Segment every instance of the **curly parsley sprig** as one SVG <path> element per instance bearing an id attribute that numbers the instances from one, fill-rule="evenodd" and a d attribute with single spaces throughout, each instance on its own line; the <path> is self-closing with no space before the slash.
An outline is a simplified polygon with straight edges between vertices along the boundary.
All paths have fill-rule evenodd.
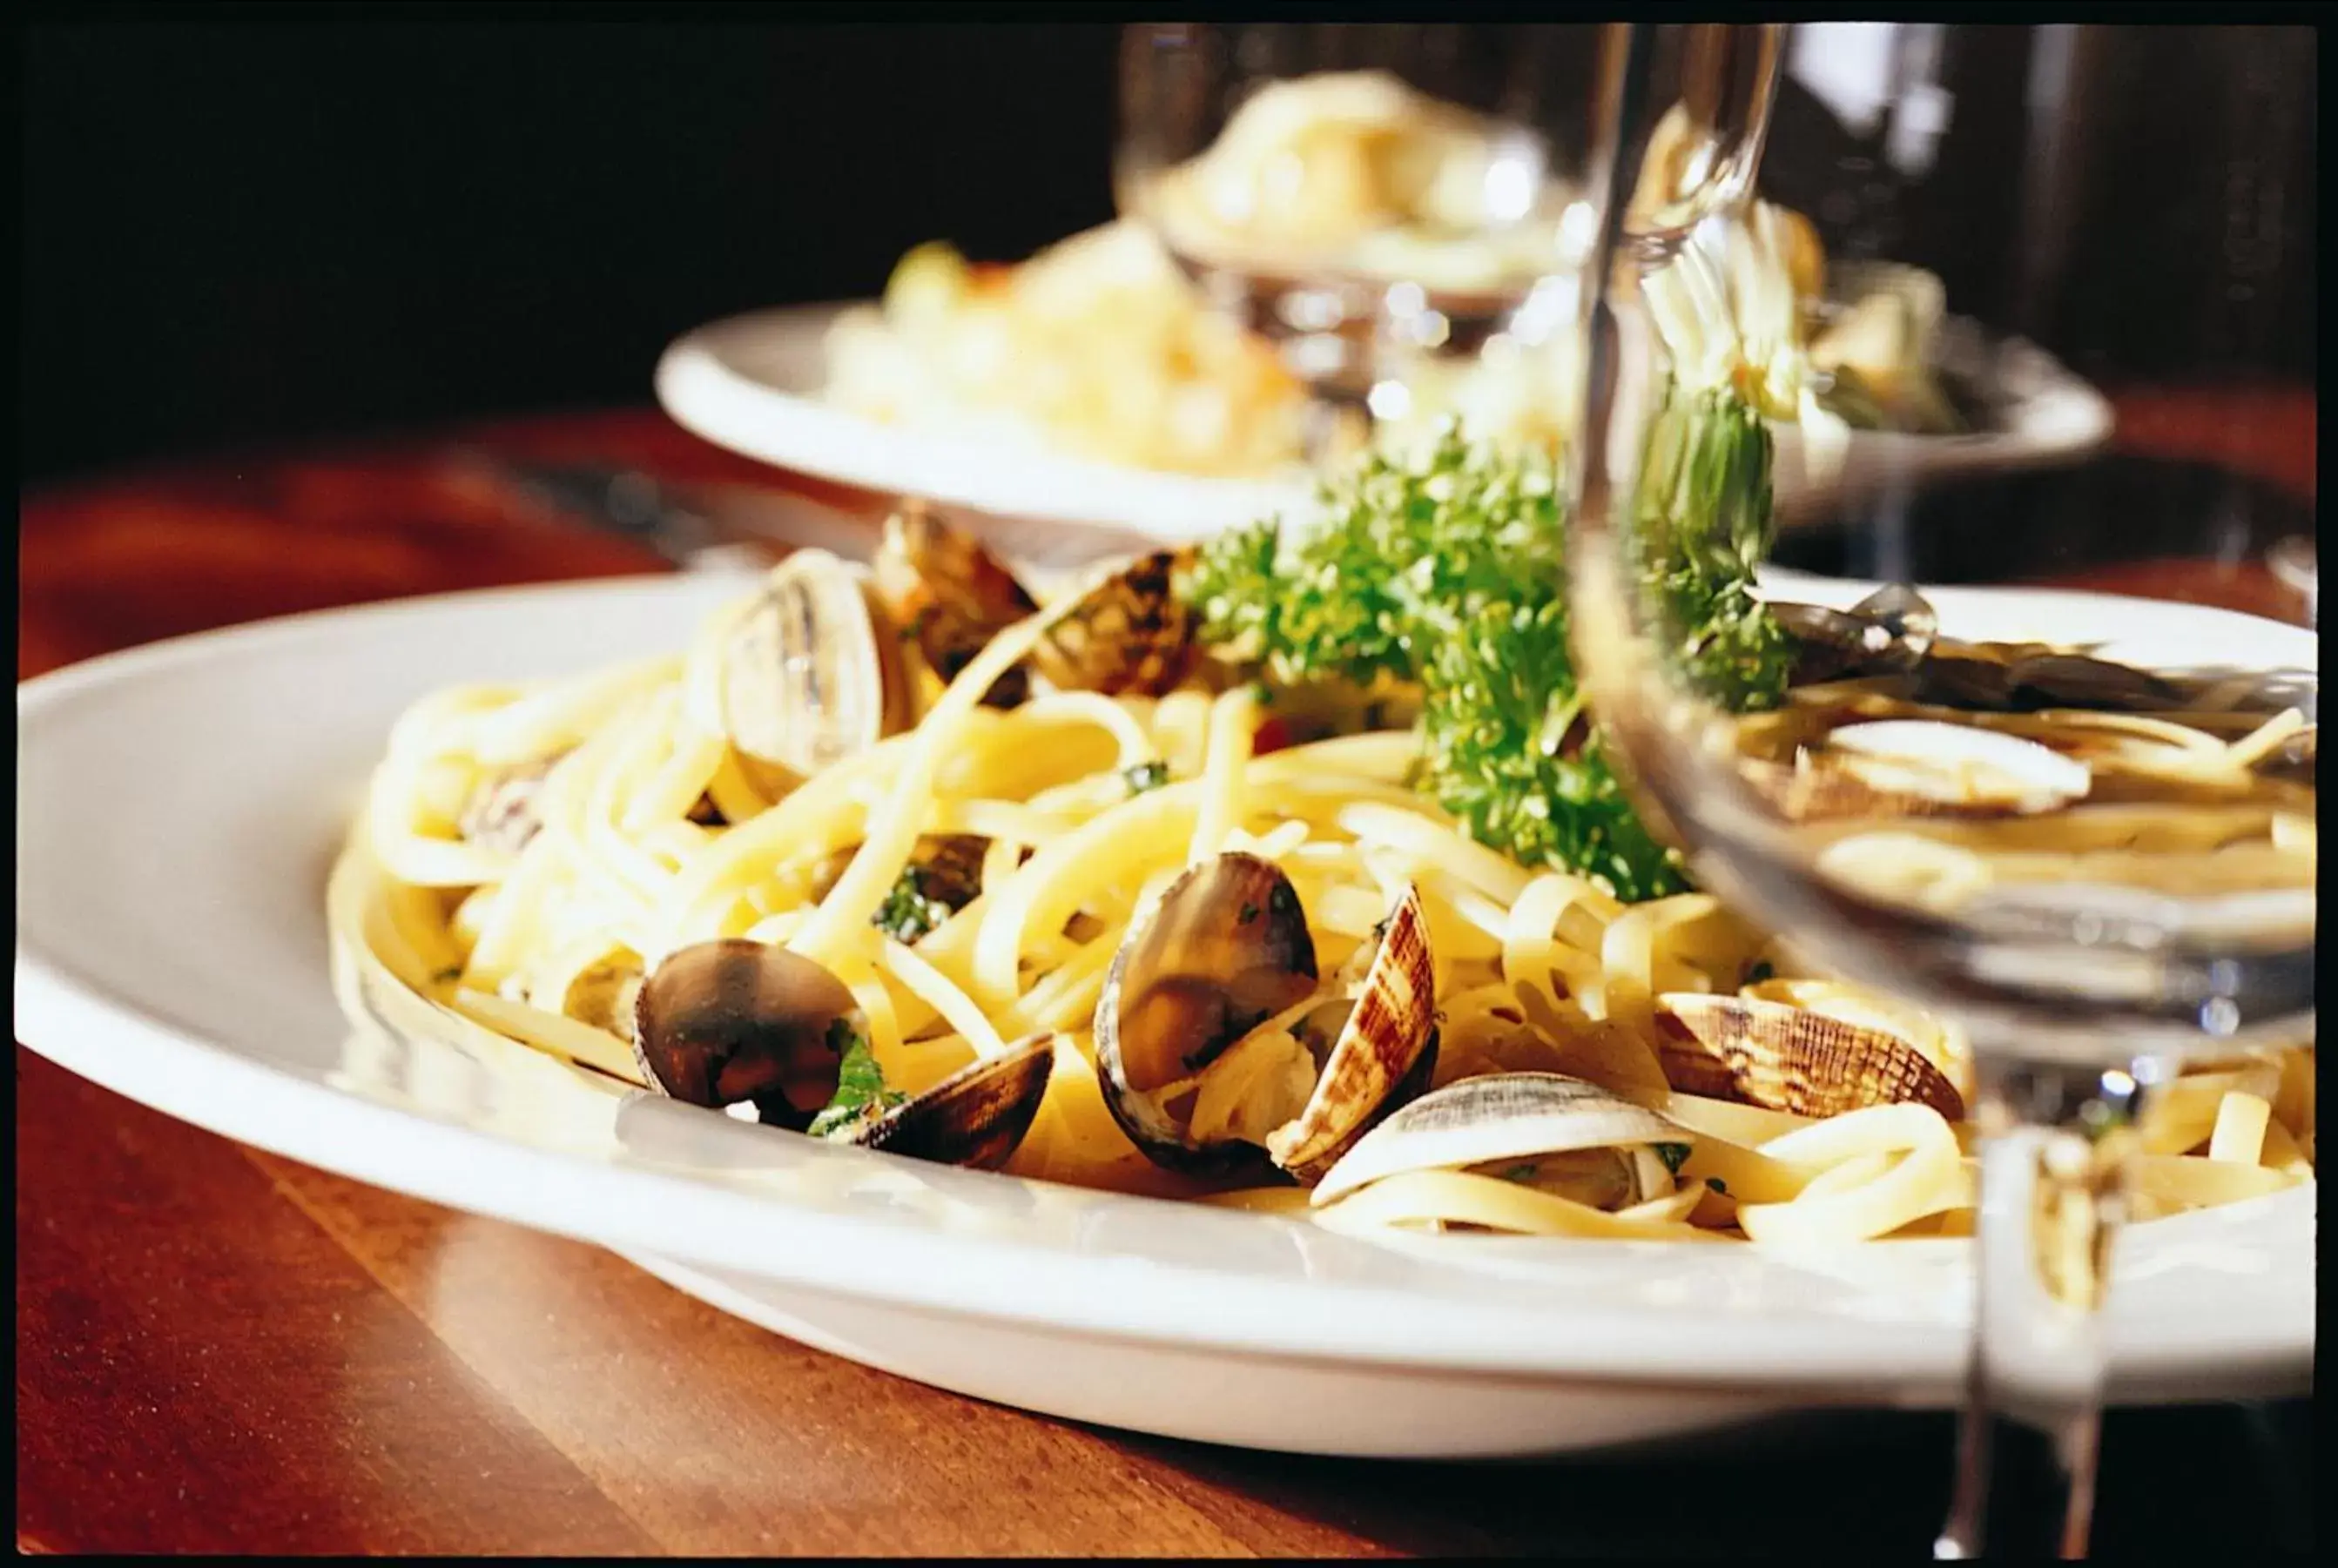
<path id="1" fill-rule="evenodd" d="M 1343 681 L 1366 689 L 1386 679 L 1420 686 L 1424 700 L 1417 785 L 1461 822 L 1471 837 L 1521 861 L 1591 875 L 1629 901 L 1660 897 L 1685 887 L 1678 856 L 1642 825 L 1588 722 L 1568 647 L 1561 505 L 1554 466 L 1543 457 L 1465 440 L 1449 426 L 1431 446 L 1409 456 L 1373 451 L 1324 489 L 1321 520 L 1302 530 L 1271 520 L 1223 535 L 1204 548 L 1180 584 L 1199 614 L 1202 638 L 1232 662 L 1258 663 L 1279 683 Z M 1752 594 L 1753 572 L 1770 538 L 1770 435 L 1759 417 L 1727 388 L 1669 398 L 1654 424 L 1634 521 L 1640 577 L 1689 681 L 1715 701 L 1740 710 L 1773 706 L 1783 692 L 1793 655 L 1790 640 Z"/>

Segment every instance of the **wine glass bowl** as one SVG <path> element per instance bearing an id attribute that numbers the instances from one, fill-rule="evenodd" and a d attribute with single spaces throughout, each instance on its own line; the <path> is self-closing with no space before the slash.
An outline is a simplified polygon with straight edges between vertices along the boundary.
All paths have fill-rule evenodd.
<path id="1" fill-rule="evenodd" d="M 1146 226 L 1212 302 L 1275 344 L 1316 402 L 1315 455 L 1331 454 L 1363 440 L 1373 420 L 1401 420 L 1425 397 L 1450 406 L 1455 367 L 1491 357 L 1497 374 L 1549 387 L 1568 378 L 1581 270 L 1593 250 L 1607 162 L 1599 138 L 1608 119 L 1623 30 L 1591 24 L 1182 24 L 1131 26 L 1124 35 L 1115 191 L 1122 212 Z M 1694 84 L 1665 133 L 1663 174 L 1649 181 L 1650 222 L 1685 230 L 1740 193 L 1758 156 L 1766 99 L 1761 62 L 1775 55 L 1777 28 L 1666 28 L 1668 83 Z M 1522 367 L 1525 357 L 1547 353 L 1557 367 Z"/>
<path id="2" fill-rule="evenodd" d="M 1934 356 L 1947 299 L 1940 274 L 1884 255 L 1814 285 L 1795 222 L 1759 200 L 1664 230 L 1654 224 L 1680 101 L 1649 89 L 1645 42 L 1623 75 L 1612 190 L 1636 191 L 1631 209 L 1603 222 L 1586 398 L 1574 437 L 1583 473 L 1567 538 L 1573 642 L 1601 732 L 1651 823 L 1681 848 L 1686 874 L 1824 966 L 1954 1018 L 1970 1036 L 1982 1159 L 1973 1396 L 1955 1512 L 1939 1553 L 1970 1556 L 1983 1545 L 1989 1456 L 2010 1419 L 2049 1436 L 2061 1491 L 2054 1549 L 2083 1552 L 2103 1367 L 2100 1305 L 2136 1146 L 2131 1128 L 2175 1060 L 2311 1037 L 2313 1013 L 2315 656 L 2306 634 L 2276 627 L 2222 638 L 2211 612 L 1892 583 L 1742 591 L 1770 542 L 1774 424 L 1800 422 L 1806 456 L 1824 464 L 1858 426 L 1946 440 Z M 1848 534 L 1899 528 L 1920 475 L 1907 446 L 1881 493 L 1842 499 L 1832 525 Z M 1940 119 L 1941 95 L 1903 52 L 1878 93 Z M 1957 238 L 2016 276 L 2036 236 L 2017 224 Z M 1918 210 L 1932 190 L 1917 160 L 1893 184 L 1898 211 Z M 2197 518 L 2197 554 L 2215 556 L 2216 518 Z M 1844 159 L 1843 181 L 1871 184 L 1871 164 Z M 1968 95 L 1969 122 L 1992 107 Z"/>

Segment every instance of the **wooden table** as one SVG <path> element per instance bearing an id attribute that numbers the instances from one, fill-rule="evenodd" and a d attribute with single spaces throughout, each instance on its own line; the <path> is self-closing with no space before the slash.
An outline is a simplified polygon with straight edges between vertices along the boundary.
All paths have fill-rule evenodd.
<path id="1" fill-rule="evenodd" d="M 1252 1454 L 1081 1427 L 932 1390 L 828 1357 L 730 1319 L 594 1248 L 418 1202 L 230 1142 L 117 1098 L 17 1048 L 17 1542 L 25 1551 L 602 1553 L 1923 1554 L 1943 1506 L 1950 1423 L 1936 1416 L 1844 1416 L 1668 1455 L 1511 1466 L 1338 1461 Z M 262 456 L 48 489 L 22 504 L 19 678 L 112 649 L 261 616 L 446 589 L 654 569 L 653 558 L 447 476 L 424 443 L 378 444 L 316 458 Z M 2260 1554 L 2309 1539 L 2302 1497 L 2312 1454 L 2303 1405 L 2117 1413 L 2107 1429 L 2102 1550 Z M 710 449 L 649 413 L 556 416 L 461 433 L 506 455 L 642 465 L 669 477 L 776 482 L 771 472 Z M 2284 600 L 2255 567 L 2161 564 L 2126 583 L 2280 612 Z M 2304 394 L 2304 456 L 2279 445 L 2268 477 L 2312 495 L 2312 394 Z M 2179 431 L 2201 427 L 2162 401 L 2138 408 Z"/>

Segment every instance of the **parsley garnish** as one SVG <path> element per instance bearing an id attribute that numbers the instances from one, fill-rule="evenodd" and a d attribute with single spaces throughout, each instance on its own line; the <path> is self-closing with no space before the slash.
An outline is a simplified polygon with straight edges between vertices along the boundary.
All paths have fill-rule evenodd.
<path id="1" fill-rule="evenodd" d="M 871 923 L 903 944 L 912 944 L 948 920 L 954 911 L 947 902 L 928 896 L 918 866 L 907 866 L 871 918 Z"/>
<path id="2" fill-rule="evenodd" d="M 1287 533 L 1275 519 L 1213 540 L 1180 583 L 1207 642 L 1228 660 L 1258 662 L 1279 683 L 1341 679 L 1366 689 L 1385 677 L 1422 687 L 1421 752 L 1415 785 L 1458 818 L 1472 838 L 1524 863 L 1586 873 L 1635 902 L 1682 890 L 1680 859 L 1640 824 L 1585 714 L 1567 639 L 1561 505 L 1554 464 L 1543 457 L 1467 442 L 1451 427 L 1424 454 L 1370 453 L 1324 488 L 1321 525 Z M 1652 485 L 1643 495 L 1669 497 L 1663 544 L 1641 558 L 1695 651 L 1698 683 L 1724 685 L 1733 705 L 1768 706 L 1785 681 L 1792 645 L 1750 595 L 1751 563 L 1767 544 L 1767 428 L 1714 416 L 1701 407 L 1671 427 L 1700 455 L 1687 486 Z M 1709 497 L 1695 487 L 1712 482 L 1763 491 Z M 1717 532 L 1726 548 L 1705 548 Z"/>
<path id="3" fill-rule="evenodd" d="M 907 1101 L 908 1095 L 887 1088 L 882 1072 L 867 1043 L 841 1018 L 830 1025 L 829 1044 L 840 1054 L 837 1088 L 828 1105 L 814 1119 L 808 1129 L 811 1135 L 824 1137 L 857 1124 Z"/>
<path id="4" fill-rule="evenodd" d="M 1676 1177 L 1692 1151 L 1692 1146 L 1685 1143 L 1660 1142 L 1653 1145 L 1654 1151 L 1671 1174 Z"/>
<path id="5" fill-rule="evenodd" d="M 1775 967 L 1770 960 L 1764 959 L 1755 961 L 1747 971 L 1743 984 L 1748 985 L 1760 984 L 1775 976 Z"/>
<path id="6" fill-rule="evenodd" d="M 1164 787 L 1169 780 L 1169 768 L 1165 760 L 1154 759 L 1134 764 L 1121 771 L 1132 798 Z"/>
<path id="7" fill-rule="evenodd" d="M 1709 1177 L 1704 1180 L 1707 1190 L 1717 1194 L 1727 1195 L 1728 1190 L 1724 1181 L 1718 1177 Z"/>

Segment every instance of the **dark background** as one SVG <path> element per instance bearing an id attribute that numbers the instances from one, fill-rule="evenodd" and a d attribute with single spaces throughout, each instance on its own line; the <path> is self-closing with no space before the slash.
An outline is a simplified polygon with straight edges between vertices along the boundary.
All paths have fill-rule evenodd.
<path id="1" fill-rule="evenodd" d="M 909 244 L 945 236 L 979 258 L 1011 259 L 1109 216 L 1115 29 L 1107 25 L 791 25 L 213 21 L 37 25 L 25 33 L 21 472 L 34 481 L 211 447 L 270 444 L 500 412 L 647 402 L 653 361 L 669 338 L 705 319 L 760 305 L 872 294 Z M 2019 218 L 2026 28 L 1956 30 L 1941 69 L 1959 106 L 1930 181 L 1886 205 L 1892 253 L 1941 270 L 1955 310 L 2021 325 L 2100 382 L 2313 377 L 2314 34 L 2306 28 L 2135 28 L 2094 33 L 2074 75 L 2086 130 L 2067 147 L 2040 278 L 2013 278 L 2002 226 Z M 1796 202 L 1868 153 L 1791 83 L 1781 99 L 1770 161 L 1773 193 Z"/>

